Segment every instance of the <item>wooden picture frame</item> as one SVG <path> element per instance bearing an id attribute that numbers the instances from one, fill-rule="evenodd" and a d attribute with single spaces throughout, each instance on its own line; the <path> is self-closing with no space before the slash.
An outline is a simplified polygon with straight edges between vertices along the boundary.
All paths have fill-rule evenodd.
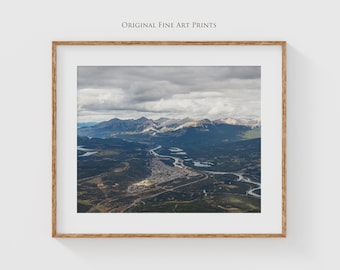
<path id="1" fill-rule="evenodd" d="M 52 41 L 52 237 L 65 238 L 177 237 L 185 238 L 230 237 L 238 238 L 251 237 L 286 237 L 286 41 Z M 249 195 L 250 187 L 242 197 L 260 198 L 260 210 L 255 213 L 244 213 L 238 208 L 218 205 L 225 213 L 211 213 L 198 211 L 178 213 L 160 212 L 151 213 L 142 208 L 134 208 L 145 196 L 129 202 L 135 212 L 129 213 L 82 213 L 77 202 L 77 136 L 79 132 L 77 126 L 77 108 L 80 102 L 76 95 L 82 81 L 78 78 L 87 78 L 84 88 L 89 86 L 95 72 L 91 67 L 101 67 L 96 71 L 101 72 L 109 67 L 113 70 L 119 69 L 119 76 L 123 76 L 125 83 L 131 79 L 123 75 L 133 70 L 125 71 L 126 67 L 141 67 L 153 67 L 152 73 L 167 69 L 162 67 L 178 67 L 177 74 L 206 67 L 213 74 L 219 67 L 227 67 L 231 70 L 238 67 L 248 67 L 247 70 L 260 69 L 260 75 L 247 77 L 244 69 L 234 69 L 235 76 L 228 79 L 243 89 L 242 80 L 248 80 L 246 85 L 252 89 L 253 82 L 258 87 L 260 95 L 255 103 L 260 106 L 260 138 L 256 137 L 260 144 L 260 184 L 253 183 L 246 171 L 237 180 L 241 185 L 237 187 L 222 181 L 220 185 L 216 176 L 210 175 L 206 179 L 214 178 L 215 187 L 211 189 L 210 202 L 216 206 L 218 188 L 232 193 L 230 189 L 243 188 L 243 183 L 248 186 L 257 185 L 253 190 L 261 188 L 261 193 Z M 179 97 L 196 98 L 199 92 L 178 90 Z M 149 147 L 144 154 L 154 153 L 153 158 L 166 157 L 165 153 L 160 155 L 154 148 Z M 200 199 L 194 200 L 206 203 L 208 190 L 202 189 L 200 195 Z M 91 117 L 100 117 L 92 110 L 85 118 L 86 122 Z M 148 190 L 148 185 L 153 186 L 155 182 L 144 184 L 142 191 Z M 92 95 L 97 83 L 93 83 L 88 93 Z M 195 172 L 195 167 L 189 167 L 189 157 L 185 167 Z M 92 179 L 91 185 L 105 185 Z M 110 182 L 110 190 L 120 184 Z M 198 172 L 209 175 L 209 172 L 197 168 Z M 147 68 L 137 72 L 145 76 Z M 217 104 L 210 103 L 208 96 L 207 101 L 212 108 Z M 131 185 L 136 188 L 136 183 L 129 185 L 131 191 Z M 177 206 L 184 202 L 179 199 Z M 135 92 L 129 92 L 130 98 Z M 170 196 L 168 200 L 177 200 Z M 225 125 L 232 125 L 226 121 Z M 78 67 L 90 67 L 89 69 Z M 238 126 L 242 124 L 232 124 Z"/>

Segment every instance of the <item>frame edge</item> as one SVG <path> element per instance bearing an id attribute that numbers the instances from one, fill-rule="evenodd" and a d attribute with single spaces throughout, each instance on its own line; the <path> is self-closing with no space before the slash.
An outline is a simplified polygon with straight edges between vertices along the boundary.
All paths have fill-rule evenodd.
<path id="1" fill-rule="evenodd" d="M 286 41 L 52 41 L 52 237 L 55 238 L 286 238 L 287 234 L 287 222 L 286 217 L 287 213 L 286 200 L 286 161 Z M 237 46 L 281 46 L 282 52 L 282 224 L 281 233 L 265 234 L 135 234 L 110 234 L 58 233 L 57 230 L 57 177 L 57 134 L 56 130 L 57 126 L 57 73 L 57 46 L 99 46 L 143 46 L 141 45 L 153 46 L 169 45 L 169 46 L 192 45 L 199 45 L 204 46 L 215 45 L 224 46 L 222 45 Z"/>
<path id="2" fill-rule="evenodd" d="M 57 156 L 56 133 L 56 116 L 57 110 L 56 101 L 57 97 L 56 96 L 56 67 L 57 59 L 56 50 L 57 44 L 56 42 L 52 42 L 52 237 L 57 237 L 57 232 L 56 227 L 57 223 L 56 218 L 56 187 L 57 167 L 56 160 Z"/>
<path id="3" fill-rule="evenodd" d="M 286 162 L 286 157 L 287 153 L 286 146 L 286 115 L 287 111 L 286 100 L 286 90 L 287 92 L 286 85 L 287 82 L 286 73 L 287 58 L 286 53 L 286 41 L 283 41 L 281 45 L 282 51 L 282 233 L 284 237 L 286 237 L 287 231 L 287 216 L 286 187 L 287 183 L 286 176 L 287 167 Z"/>

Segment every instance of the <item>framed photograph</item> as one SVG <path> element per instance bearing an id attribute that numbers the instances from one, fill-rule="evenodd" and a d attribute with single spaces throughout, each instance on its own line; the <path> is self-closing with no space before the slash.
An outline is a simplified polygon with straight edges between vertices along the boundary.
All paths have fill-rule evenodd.
<path id="1" fill-rule="evenodd" d="M 286 237 L 286 41 L 53 41 L 52 46 L 52 120 L 52 237 Z"/>

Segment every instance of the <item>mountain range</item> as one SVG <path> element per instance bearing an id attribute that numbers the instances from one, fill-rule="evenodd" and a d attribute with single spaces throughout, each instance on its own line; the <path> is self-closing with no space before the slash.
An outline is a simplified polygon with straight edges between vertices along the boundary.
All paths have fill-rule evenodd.
<path id="1" fill-rule="evenodd" d="M 222 125 L 226 125 L 243 126 L 253 128 L 261 126 L 261 121 L 258 119 L 239 119 L 229 118 L 216 120 L 212 121 L 208 119 L 195 120 L 190 118 L 176 119 L 164 118 L 160 118 L 156 120 L 149 119 L 145 117 L 140 117 L 142 118 L 124 120 L 115 118 L 95 124 L 92 123 L 88 125 L 84 124 L 78 126 L 78 135 L 83 136 L 106 138 L 111 137 L 115 137 L 123 134 L 130 135 L 141 134 L 155 136 L 166 133 L 178 131 L 190 128 L 208 129 L 211 127 Z"/>
<path id="2" fill-rule="evenodd" d="M 124 120 L 116 118 L 87 126 L 86 125 L 78 126 L 78 136 L 83 136 L 101 138 L 120 138 L 135 141 L 147 141 L 151 140 L 155 141 L 165 139 L 180 137 L 182 141 L 186 141 L 188 142 L 199 135 L 200 140 L 215 138 L 219 140 L 230 141 L 235 141 L 240 139 L 247 131 L 260 129 L 261 123 L 259 119 L 239 119 L 229 118 L 216 120 L 212 121 L 208 119 L 197 120 L 189 118 L 178 119 L 162 118 L 155 120 L 149 119 L 145 117 L 140 117 L 142 118 Z"/>

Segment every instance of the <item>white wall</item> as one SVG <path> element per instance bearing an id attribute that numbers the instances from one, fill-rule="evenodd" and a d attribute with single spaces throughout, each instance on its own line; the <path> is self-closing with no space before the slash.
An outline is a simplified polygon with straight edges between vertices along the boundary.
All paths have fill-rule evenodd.
<path id="1" fill-rule="evenodd" d="M 0 1 L 0 129 L 1 171 L 0 204 L 1 217 L 0 228 L 0 269 L 211 269 L 217 267 L 224 269 L 339 269 L 338 251 L 339 235 L 339 142 L 340 90 L 339 75 L 340 45 L 338 1 L 325 0 L 321 1 L 275 1 L 271 0 L 197 1 L 110 1 L 68 0 L 50 1 L 34 0 L 26 1 Z M 288 82 L 287 86 L 288 124 L 287 158 L 288 176 L 288 235 L 286 239 L 51 239 L 51 40 L 286 40 L 288 44 Z M 119 23 L 132 20 L 180 20 L 215 21 L 219 26 L 213 30 L 123 30 Z"/>

